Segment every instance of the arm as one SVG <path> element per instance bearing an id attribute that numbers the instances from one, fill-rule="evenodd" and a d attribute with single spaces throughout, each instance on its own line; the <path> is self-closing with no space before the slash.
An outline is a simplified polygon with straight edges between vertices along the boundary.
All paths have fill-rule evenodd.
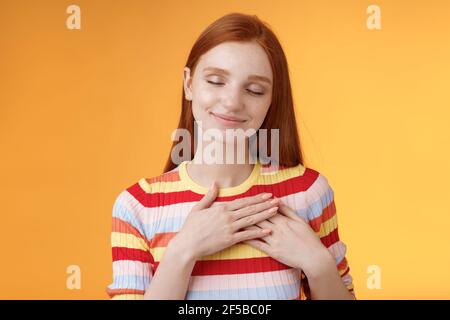
<path id="1" fill-rule="evenodd" d="M 326 250 L 320 253 L 315 267 L 310 269 L 305 278 L 307 293 L 311 299 L 356 299 L 354 291 L 353 280 L 349 272 L 350 268 L 346 256 L 347 249 L 345 243 L 341 241 L 338 232 L 338 223 L 334 198 L 334 193 L 327 180 L 324 176 L 320 175 L 312 192 L 313 202 L 312 208 L 308 215 L 308 219 L 311 226 L 318 235 Z"/>
<path id="2" fill-rule="evenodd" d="M 356 299 L 353 293 L 351 293 L 342 280 L 334 261 L 334 257 L 328 254 L 325 255 L 321 260 L 320 266 L 316 267 L 313 272 L 306 274 L 308 282 L 311 298 L 313 300 L 324 300 L 328 299 L 339 300 L 354 300 Z"/>
<path id="3" fill-rule="evenodd" d="M 153 266 L 153 258 L 149 249 L 148 241 L 144 235 L 144 230 L 138 216 L 143 207 L 129 192 L 123 191 L 116 199 L 113 208 L 111 240 L 112 253 L 113 279 L 112 283 L 105 289 L 111 299 L 118 300 L 143 299 L 145 289 L 152 278 Z"/>
<path id="4" fill-rule="evenodd" d="M 113 264 L 113 282 L 107 287 L 106 291 L 111 299 L 115 300 L 168 299 L 184 299 L 195 260 L 184 247 L 178 244 L 176 236 L 169 243 L 158 267 L 154 273 L 154 259 L 150 251 L 149 241 L 144 235 L 143 225 L 139 219 L 140 214 L 144 207 L 127 191 L 123 191 L 116 199 L 113 208 L 111 241 Z"/>
<path id="5" fill-rule="evenodd" d="M 176 300 L 181 300 L 185 299 L 186 294 L 188 287 L 191 274 L 196 260 L 189 253 L 189 251 L 183 249 L 176 241 L 176 236 L 169 243 L 153 278 L 144 295 L 144 299 L 149 300 L 163 299 Z"/>

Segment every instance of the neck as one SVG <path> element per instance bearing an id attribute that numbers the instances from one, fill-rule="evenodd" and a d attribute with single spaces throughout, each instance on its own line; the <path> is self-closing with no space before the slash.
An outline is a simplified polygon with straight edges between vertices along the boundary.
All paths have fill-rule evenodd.
<path id="1" fill-rule="evenodd" d="M 209 187 L 214 180 L 219 188 L 227 188 L 236 186 L 244 182 L 250 175 L 254 167 L 254 161 L 252 161 L 248 151 L 247 142 L 246 143 L 244 160 L 243 162 L 233 159 L 232 163 L 227 163 L 225 156 L 226 152 L 223 152 L 224 159 L 218 159 L 213 157 L 210 162 L 213 163 L 206 163 L 203 156 L 203 149 L 197 148 L 193 159 L 187 165 L 187 170 L 190 177 L 199 184 L 205 187 Z M 234 144 L 234 156 L 237 152 L 237 146 Z M 205 141 L 202 145 L 206 147 Z"/>

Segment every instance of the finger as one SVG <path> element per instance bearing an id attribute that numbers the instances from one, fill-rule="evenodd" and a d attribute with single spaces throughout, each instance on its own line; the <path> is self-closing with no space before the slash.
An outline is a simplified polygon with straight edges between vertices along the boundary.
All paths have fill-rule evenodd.
<path id="1" fill-rule="evenodd" d="M 242 230 L 259 230 L 266 229 L 271 231 L 266 235 L 271 235 L 269 234 L 273 231 L 267 228 L 262 228 L 256 225 L 251 225 L 253 226 L 250 226 L 242 228 Z"/>
<path id="2" fill-rule="evenodd" d="M 256 224 L 259 222 L 263 221 L 273 216 L 277 213 L 278 209 L 278 207 L 273 207 L 262 212 L 244 217 L 235 221 L 231 224 L 233 229 L 233 231 L 238 230 L 242 228 Z"/>
<path id="3" fill-rule="evenodd" d="M 276 225 L 280 225 L 286 223 L 290 222 L 288 221 L 292 221 L 295 220 L 291 218 L 286 216 L 279 211 L 277 212 L 280 213 L 266 220 Z M 295 218 L 297 222 L 297 220 L 300 218 Z"/>
<path id="4" fill-rule="evenodd" d="M 249 226 L 242 229 L 246 230 L 260 230 L 261 228 L 255 225 L 251 225 L 253 226 Z"/>
<path id="5" fill-rule="evenodd" d="M 203 210 L 201 209 L 209 208 L 216 198 L 218 194 L 218 189 L 216 183 L 213 181 L 208 191 L 200 201 L 193 207 L 193 211 Z"/>
<path id="6" fill-rule="evenodd" d="M 261 228 L 264 228 L 273 230 L 273 227 L 276 225 L 273 223 L 268 219 L 267 219 L 265 220 L 264 220 L 255 224 L 257 226 Z"/>
<path id="7" fill-rule="evenodd" d="M 256 239 L 257 240 L 261 241 L 268 244 L 269 245 L 271 245 L 272 241 L 271 236 L 273 232 L 273 229 L 263 228 L 261 228 L 255 225 L 256 226 L 252 226 L 244 228 L 243 230 L 261 230 L 266 229 L 271 231 L 265 235 L 261 237 Z"/>
<path id="8" fill-rule="evenodd" d="M 234 211 L 233 216 L 235 220 L 237 220 L 245 217 L 251 215 L 267 210 L 274 206 L 278 203 L 278 199 L 272 199 L 274 200 L 266 201 L 264 202 L 251 205 L 245 207 Z"/>
<path id="9" fill-rule="evenodd" d="M 255 225 L 251 225 L 253 226 L 246 227 L 241 230 L 259 230 L 263 229 Z M 262 240 L 266 241 L 268 236 L 270 236 L 272 232 L 272 231 L 273 230 L 265 228 L 268 230 L 270 230 L 270 232 L 266 235 L 260 238 L 260 240 Z"/>
<path id="10" fill-rule="evenodd" d="M 232 211 L 240 209 L 244 207 L 266 201 L 272 197 L 272 193 L 262 193 L 254 196 L 236 199 L 227 203 L 228 208 Z"/>
<path id="11" fill-rule="evenodd" d="M 262 237 L 266 236 L 272 231 L 269 229 L 254 229 L 252 230 L 245 230 L 238 232 L 234 233 L 233 238 L 234 236 L 234 243 L 236 243 L 244 241 Z"/>

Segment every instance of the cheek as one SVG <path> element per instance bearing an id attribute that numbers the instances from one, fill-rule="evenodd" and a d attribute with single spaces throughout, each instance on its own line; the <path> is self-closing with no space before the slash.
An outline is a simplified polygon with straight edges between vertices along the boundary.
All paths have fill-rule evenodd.
<path id="1" fill-rule="evenodd" d="M 268 111 L 270 104 L 271 101 L 266 101 L 262 103 L 259 103 L 251 108 L 251 111 L 252 125 L 259 128 L 262 124 L 264 121 Z"/>
<path id="2" fill-rule="evenodd" d="M 193 108 L 195 108 L 198 113 L 199 113 L 203 111 L 207 111 L 216 103 L 217 99 L 216 95 L 213 91 L 209 90 L 206 88 L 199 86 L 195 91 L 193 95 Z"/>
<path id="3" fill-rule="evenodd" d="M 206 90 L 196 96 L 193 96 L 192 107 L 193 116 L 196 121 L 202 121 L 203 125 L 203 130 L 214 126 L 213 120 L 210 116 L 209 113 L 217 103 L 217 99 L 216 99 L 215 95 Z"/>

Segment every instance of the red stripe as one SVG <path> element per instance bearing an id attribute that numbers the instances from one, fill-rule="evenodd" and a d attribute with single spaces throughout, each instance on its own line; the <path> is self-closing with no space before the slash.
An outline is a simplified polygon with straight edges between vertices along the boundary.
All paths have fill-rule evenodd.
<path id="1" fill-rule="evenodd" d="M 148 195 L 150 195 L 144 191 L 140 186 L 138 182 L 134 184 L 126 189 L 135 199 L 145 207 L 148 199 Z"/>
<path id="2" fill-rule="evenodd" d="M 110 297 L 111 298 L 117 295 L 128 294 L 144 294 L 145 292 L 144 290 L 132 289 L 113 289 L 107 288 L 106 291 L 107 293 Z"/>
<path id="3" fill-rule="evenodd" d="M 317 217 L 309 221 L 310 224 L 314 231 L 318 232 L 320 229 L 320 225 L 330 219 L 333 218 L 336 213 L 336 208 L 335 204 L 334 199 L 333 199 L 326 208 L 324 208 L 321 214 Z"/>
<path id="4" fill-rule="evenodd" d="M 340 276 L 343 277 L 347 274 L 349 273 L 350 269 L 351 268 L 347 267 L 345 272 Z"/>
<path id="5" fill-rule="evenodd" d="M 244 197 L 253 196 L 263 192 L 270 192 L 276 197 L 283 197 L 292 194 L 305 191 L 315 182 L 319 175 L 318 172 L 307 167 L 303 175 L 294 177 L 277 183 L 266 185 L 255 185 L 245 192 L 237 195 L 219 197 L 215 198 L 217 202 L 225 202 Z M 165 192 L 146 193 L 137 182 L 126 190 L 145 207 L 153 207 L 164 206 L 186 202 L 195 202 L 200 200 L 204 196 L 190 190 L 186 190 L 173 192 Z"/>
<path id="6" fill-rule="evenodd" d="M 338 269 L 340 270 L 344 270 L 348 267 L 348 263 L 346 258 L 344 257 L 339 263 L 337 266 Z"/>
<path id="7" fill-rule="evenodd" d="M 147 243 L 148 246 L 150 246 L 150 242 L 135 228 L 129 223 L 120 219 L 121 218 L 113 217 L 112 220 L 112 232 L 117 232 L 127 234 L 131 234 L 143 240 Z"/>
<path id="8" fill-rule="evenodd" d="M 158 176 L 147 179 L 146 180 L 147 183 L 150 184 L 157 182 L 171 182 L 180 181 L 180 176 L 178 173 L 178 171 L 173 171 L 171 172 L 167 172 Z"/>
<path id="9" fill-rule="evenodd" d="M 324 246 L 328 248 L 329 247 L 335 243 L 339 241 L 338 230 L 338 228 L 336 228 L 326 236 L 320 238 L 320 239 L 324 245 Z"/>
<path id="10" fill-rule="evenodd" d="M 174 238 L 177 233 L 178 232 L 168 232 L 164 233 L 157 233 L 153 236 L 150 247 L 152 248 L 161 247 L 167 247 L 171 239 L 172 240 Z"/>
<path id="11" fill-rule="evenodd" d="M 131 260 L 144 262 L 149 263 L 154 263 L 154 260 L 150 252 L 138 249 L 122 247 L 113 247 L 112 250 L 112 259 L 113 261 L 124 260 Z"/>
<path id="12" fill-rule="evenodd" d="M 267 272 L 288 269 L 292 268 L 270 257 L 261 257 L 259 258 L 233 259 L 225 260 L 210 260 L 204 261 L 200 260 L 195 263 L 191 276 L 217 275 L 234 274 L 239 274 L 263 272 Z M 155 262 L 155 272 L 157 268 L 160 262 Z"/>

